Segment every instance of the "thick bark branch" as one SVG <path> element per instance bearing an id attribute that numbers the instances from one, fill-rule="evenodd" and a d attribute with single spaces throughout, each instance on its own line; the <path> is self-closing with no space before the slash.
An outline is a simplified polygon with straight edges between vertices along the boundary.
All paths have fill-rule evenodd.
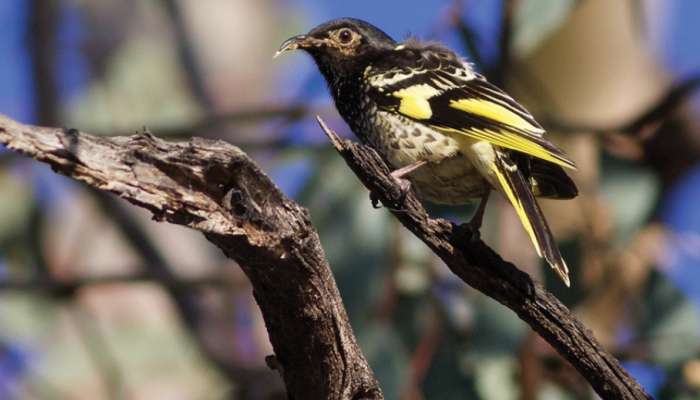
<path id="1" fill-rule="evenodd" d="M 147 133 L 126 137 L 99 137 L 76 131 L 23 125 L 0 115 L 0 142 L 9 148 L 48 164 L 56 171 L 102 190 L 108 191 L 152 212 L 155 220 L 166 221 L 199 230 L 228 256 L 238 262 L 252 283 L 255 297 L 262 311 L 275 353 L 274 365 L 280 369 L 291 399 L 382 399 L 381 391 L 355 339 L 337 288 L 317 235 L 306 210 L 286 197 L 247 155 L 237 148 L 222 141 L 196 139 L 181 143 L 168 143 Z"/>
<path id="2" fill-rule="evenodd" d="M 341 139 L 318 118 L 322 128 L 353 171 L 374 196 L 390 209 L 397 219 L 435 252 L 455 274 L 468 284 L 511 309 L 549 343 L 577 369 L 603 399 L 644 399 L 650 397 L 620 365 L 618 361 L 600 345 L 593 335 L 561 302 L 527 274 L 503 259 L 480 240 L 473 237 L 472 232 L 464 226 L 457 226 L 443 219 L 431 219 L 420 202 L 412 192 L 403 196 L 398 185 L 389 175 L 389 169 L 383 160 L 369 147 Z"/>

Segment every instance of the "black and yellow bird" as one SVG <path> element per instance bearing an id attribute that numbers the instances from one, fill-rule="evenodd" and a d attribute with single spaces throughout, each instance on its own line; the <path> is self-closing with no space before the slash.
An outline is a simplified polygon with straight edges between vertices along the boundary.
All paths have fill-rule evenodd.
<path id="1" fill-rule="evenodd" d="M 577 196 L 577 188 L 561 167 L 575 169 L 574 163 L 558 148 L 543 137 L 544 131 L 531 114 L 511 97 L 476 73 L 467 62 L 442 45 L 409 40 L 399 44 L 375 26 L 361 20 L 346 18 L 327 22 L 311 30 L 308 34 L 295 36 L 283 42 L 275 56 L 290 50 L 303 49 L 312 56 L 328 84 L 338 111 L 360 140 L 376 149 L 395 170 L 392 174 L 406 190 L 412 186 L 421 199 L 438 204 L 459 205 L 474 199 L 482 199 L 478 209 L 470 222 L 476 230 L 480 227 L 489 193 L 493 188 L 502 193 L 512 205 L 539 255 L 546 260 L 566 284 L 570 284 L 567 266 L 560 253 L 535 197 L 569 199 Z"/>

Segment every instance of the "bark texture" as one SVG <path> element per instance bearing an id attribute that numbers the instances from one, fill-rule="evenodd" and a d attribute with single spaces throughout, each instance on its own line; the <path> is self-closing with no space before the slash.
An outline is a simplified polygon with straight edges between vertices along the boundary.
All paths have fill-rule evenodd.
<path id="1" fill-rule="evenodd" d="M 229 257 L 238 263 L 252 282 L 255 298 L 261 309 L 275 354 L 267 362 L 281 373 L 291 399 L 382 399 L 382 393 L 374 376 L 357 344 L 339 293 L 315 229 L 309 219 L 308 211 L 286 197 L 254 162 L 238 148 L 222 141 L 195 139 L 187 142 L 169 143 L 146 133 L 122 137 L 100 137 L 69 129 L 38 127 L 20 124 L 0 115 L 0 143 L 10 149 L 49 164 L 53 170 L 99 189 L 113 193 L 140 207 L 150 210 L 155 220 L 187 226 L 200 231 Z"/>

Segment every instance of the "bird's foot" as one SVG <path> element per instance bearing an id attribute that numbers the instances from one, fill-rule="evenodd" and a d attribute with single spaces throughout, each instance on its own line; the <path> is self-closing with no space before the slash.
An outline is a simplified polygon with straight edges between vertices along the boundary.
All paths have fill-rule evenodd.
<path id="1" fill-rule="evenodd" d="M 469 242 L 473 243 L 481 240 L 480 233 L 480 229 L 482 225 L 485 212 L 485 208 L 489 197 L 490 192 L 486 192 L 486 193 L 481 199 L 476 211 L 469 222 L 460 225 L 460 227 L 469 233 Z"/>
<path id="2" fill-rule="evenodd" d="M 470 223 L 462 223 L 462 224 L 455 226 L 454 225 L 452 241 L 458 249 L 465 249 L 481 241 L 480 230 L 476 227 Z"/>
<path id="3" fill-rule="evenodd" d="M 402 205 L 404 202 L 407 195 L 411 188 L 411 183 L 407 180 L 402 178 L 396 177 L 392 174 L 400 190 L 399 196 L 397 202 L 398 205 Z M 376 209 L 382 208 L 379 198 L 375 192 L 370 192 L 370 195 L 369 195 L 372 206 Z M 393 211 L 405 211 L 400 208 L 396 208 L 386 207 Z"/>
<path id="4" fill-rule="evenodd" d="M 382 208 L 382 206 L 378 197 L 375 192 L 371 191 L 370 190 L 369 196 L 372 206 L 374 209 L 378 209 Z"/>
<path id="5" fill-rule="evenodd" d="M 402 204 L 411 188 L 411 183 L 409 180 L 401 178 L 395 178 L 400 188 L 400 201 Z"/>
<path id="6" fill-rule="evenodd" d="M 470 222 L 462 224 L 461 227 L 469 233 L 469 241 L 473 243 L 481 240 L 480 227 L 481 229 L 481 221 L 470 220 Z"/>
<path id="7" fill-rule="evenodd" d="M 405 203 L 406 198 L 408 194 L 411 189 L 411 183 L 409 180 L 397 177 L 392 174 L 399 187 L 399 196 L 396 202 L 398 208 L 392 209 L 394 211 L 406 211 L 402 208 Z"/>

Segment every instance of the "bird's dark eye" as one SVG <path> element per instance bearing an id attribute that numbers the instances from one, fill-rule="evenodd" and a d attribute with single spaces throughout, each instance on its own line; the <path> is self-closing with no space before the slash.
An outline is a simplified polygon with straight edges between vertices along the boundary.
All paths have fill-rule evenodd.
<path id="1" fill-rule="evenodd" d="M 342 29 L 338 34 L 338 38 L 341 43 L 346 44 L 350 43 L 351 42 L 353 37 L 352 32 L 348 29 Z"/>

